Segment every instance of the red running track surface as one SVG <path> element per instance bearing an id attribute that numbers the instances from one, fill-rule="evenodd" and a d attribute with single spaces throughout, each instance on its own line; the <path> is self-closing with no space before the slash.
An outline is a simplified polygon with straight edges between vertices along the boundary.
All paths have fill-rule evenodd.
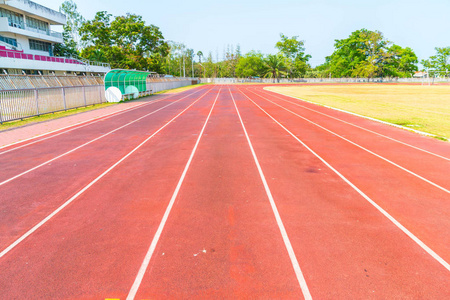
<path id="1" fill-rule="evenodd" d="M 450 144 L 263 90 L 261 86 L 217 86 L 200 87 L 70 131 L 23 147 L 20 143 L 0 150 L 0 291 L 4 299 L 44 298 L 51 299 L 109 298 L 122 299 L 212 298 L 351 299 L 450 299 L 450 180 Z"/>

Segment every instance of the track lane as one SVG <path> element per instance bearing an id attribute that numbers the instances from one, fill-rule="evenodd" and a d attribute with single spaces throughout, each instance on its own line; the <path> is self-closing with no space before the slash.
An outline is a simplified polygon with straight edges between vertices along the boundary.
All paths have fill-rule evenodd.
<path id="1" fill-rule="evenodd" d="M 0 260 L 0 286 L 5 297 L 34 298 L 125 298 L 136 274 L 149 243 L 149 239 L 154 233 L 163 214 L 174 188 L 205 119 L 205 112 L 212 103 L 211 94 L 171 123 L 94 185 L 52 219 Z"/>
<path id="2" fill-rule="evenodd" d="M 103 120 L 94 127 L 89 127 L 77 130 L 74 134 L 61 136 L 56 139 L 49 140 L 45 142 L 34 144 L 32 148 L 27 147 L 11 152 L 7 152 L 3 155 L 0 155 L 0 163 L 2 166 L 2 171 L 0 175 L 0 186 L 5 184 L 25 174 L 52 162 L 66 155 L 71 153 L 127 127 L 167 108 L 173 105 L 179 106 L 184 104 L 176 104 L 180 101 L 194 99 L 198 91 L 175 100 L 167 100 L 157 103 L 150 107 L 141 107 L 138 111 L 130 112 L 124 116 L 118 117 L 112 120 Z"/>
<path id="3" fill-rule="evenodd" d="M 190 93 L 192 91 L 185 91 L 175 95 L 170 95 L 156 96 L 157 98 L 153 101 L 145 103 L 141 103 L 126 109 L 120 110 L 115 112 L 109 113 L 89 119 L 70 125 L 37 135 L 38 136 L 30 137 L 25 139 L 1 146 L 0 147 L 0 155 L 38 143 L 70 132 L 96 123 L 101 121 L 115 117 L 141 108 L 150 105 L 154 104 L 173 96 L 181 95 Z M 197 89 L 202 89 L 205 87 L 201 87 Z"/>
<path id="4" fill-rule="evenodd" d="M 449 193 L 450 195 L 450 182 L 445 175 L 450 168 L 450 160 L 445 157 L 440 157 L 399 144 L 379 136 L 374 136 L 347 124 L 339 122 L 333 119 L 324 118 L 316 113 L 312 113 L 308 110 L 303 109 L 288 102 L 281 103 L 257 92 L 255 95 L 274 104 L 300 118 L 356 146 L 402 169 L 407 172 L 424 180 Z M 441 141 L 434 141 L 437 146 L 444 148 Z M 449 157 L 450 157 L 450 146 L 447 145 Z M 251 94 L 255 92 L 250 90 Z"/>
<path id="5" fill-rule="evenodd" d="M 253 88 L 256 91 L 271 97 L 271 100 L 278 99 L 282 100 L 284 102 L 290 102 L 296 106 L 326 117 L 359 129 L 413 149 L 439 157 L 447 161 L 450 160 L 450 150 L 447 143 L 438 141 L 428 137 L 424 137 L 403 129 L 402 130 L 374 121 L 342 111 L 326 106 L 319 105 L 308 101 L 263 89 L 259 88 Z"/>
<path id="6" fill-rule="evenodd" d="M 151 119 L 144 119 L 103 139 L 101 143 L 94 143 L 45 166 L 21 177 L 0 187 L 0 211 L 2 222 L 0 226 L 0 249 L 4 248 L 39 222 L 104 171 L 120 159 L 164 124 L 190 105 L 207 95 L 209 90 L 197 97 L 184 102 L 153 115 Z"/>
<path id="7" fill-rule="evenodd" d="M 416 244 L 344 182 L 293 138 L 245 97 L 241 95 L 238 104 L 255 148 L 267 177 L 272 179 L 269 182 L 287 230 L 291 237 L 295 253 L 302 258 L 302 268 L 313 298 L 324 299 L 349 298 L 357 299 L 372 298 L 445 298 L 449 296 L 448 285 L 450 278 L 449 271 Z M 316 145 L 324 142 L 323 136 L 316 135 L 314 142 L 312 136 L 308 142 Z M 339 150 L 330 148 L 334 152 Z"/>
<path id="8" fill-rule="evenodd" d="M 270 205 L 231 98 L 227 88 L 217 102 L 181 189 L 156 249 L 137 293 L 136 299 L 197 298 L 299 298 L 302 294 Z M 134 294 L 130 294 L 129 299 L 134 299 Z"/>
<path id="9" fill-rule="evenodd" d="M 341 173 L 352 183 L 361 190 L 371 199 L 391 215 L 441 257 L 447 264 L 450 260 L 450 204 L 447 200 L 448 194 L 421 180 L 375 157 L 313 125 L 266 101 L 255 96 L 256 103 L 278 120 L 303 141 Z M 316 142 L 320 136 L 322 143 Z"/>
<path id="10" fill-rule="evenodd" d="M 47 223 L 0 260 L 0 287 L 6 298 L 125 298 L 167 206 L 212 103 L 212 98 L 208 97 L 190 109 L 130 156 Z M 185 196 L 176 203 L 155 253 L 161 254 L 152 259 L 138 296 L 164 298 L 180 295 L 231 298 L 259 296 L 263 298 L 299 298 L 301 293 L 276 225 L 265 195 L 247 147 L 243 147 L 244 136 L 235 130 L 239 125 L 224 96 L 214 110 L 180 193 Z M 449 298 L 449 276 L 436 261 L 418 247 L 351 189 L 307 151 L 233 87 L 236 102 L 275 199 L 313 298 Z M 341 147 L 334 147 L 333 142 L 319 134 L 315 137 L 308 127 L 287 117 L 288 123 L 298 129 L 297 136 L 304 135 L 315 145 L 326 142 L 331 159 Z M 88 149 L 79 157 L 53 167 L 62 173 L 42 174 L 49 181 L 68 175 L 63 174 L 74 161 L 92 168 L 86 158 L 96 151 L 100 162 L 101 146 L 96 150 Z M 114 145 L 121 151 L 143 136 L 139 125 L 123 133 L 117 141 L 102 142 L 104 149 Z M 36 195 L 41 193 L 40 187 L 30 183 L 21 189 L 35 189 Z M 202 244 L 219 244 L 216 248 L 198 247 Z M 356 165 L 357 170 L 372 167 L 371 162 L 365 166 Z M 339 158 L 345 161 L 347 157 L 353 158 L 352 152 Z M 366 180 L 373 175 L 368 172 L 361 175 Z M 354 159 L 365 161 L 364 154 Z M 410 205 L 406 208 L 417 209 L 417 205 Z"/>

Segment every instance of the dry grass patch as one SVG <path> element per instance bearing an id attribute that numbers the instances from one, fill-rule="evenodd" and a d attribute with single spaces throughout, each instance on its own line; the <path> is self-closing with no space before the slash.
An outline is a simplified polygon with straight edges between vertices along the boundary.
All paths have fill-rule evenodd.
<path id="1" fill-rule="evenodd" d="M 438 85 L 431 86 L 413 85 L 386 85 L 363 84 L 359 85 L 336 85 L 316 86 L 268 87 L 266 89 L 272 91 L 307 100 L 318 104 L 330 106 L 377 119 L 433 134 L 441 138 L 450 139 L 450 86 Z"/>

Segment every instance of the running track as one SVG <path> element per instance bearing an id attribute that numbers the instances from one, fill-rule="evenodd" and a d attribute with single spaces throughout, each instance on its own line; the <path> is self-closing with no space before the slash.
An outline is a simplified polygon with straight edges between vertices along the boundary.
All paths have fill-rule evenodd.
<path id="1" fill-rule="evenodd" d="M 0 149 L 0 290 L 2 299 L 106 299 L 226 298 L 337 299 L 450 299 L 450 144 L 267 91 L 261 86 L 236 86 L 205 86 L 171 96 L 123 113 L 60 132 Z"/>

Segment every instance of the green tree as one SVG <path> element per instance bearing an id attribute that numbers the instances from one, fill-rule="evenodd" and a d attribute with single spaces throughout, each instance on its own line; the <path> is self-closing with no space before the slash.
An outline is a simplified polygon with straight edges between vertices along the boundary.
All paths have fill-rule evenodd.
<path id="1" fill-rule="evenodd" d="M 53 53 L 57 56 L 78 56 L 79 52 L 82 48 L 81 39 L 79 32 L 79 30 L 85 21 L 84 17 L 78 12 L 77 6 L 75 2 L 71 0 L 67 0 L 62 3 L 59 9 L 60 12 L 66 14 L 66 23 L 63 27 L 63 43 L 54 45 Z"/>
<path id="2" fill-rule="evenodd" d="M 81 40 L 84 42 L 86 47 L 82 50 L 89 53 L 96 50 L 102 51 L 106 54 L 107 50 L 113 46 L 113 42 L 111 28 L 111 19 L 112 15 L 107 13 L 106 11 L 97 12 L 93 20 L 86 21 L 80 29 Z"/>
<path id="3" fill-rule="evenodd" d="M 388 50 L 389 55 L 383 67 L 383 76 L 400 77 L 413 77 L 414 72 L 418 70 L 417 63 L 418 63 L 418 59 L 416 55 L 412 49 L 408 47 L 404 48 L 394 44 Z"/>
<path id="4" fill-rule="evenodd" d="M 199 62 L 201 63 L 203 55 L 203 52 L 202 51 L 198 51 L 197 54 L 197 55 L 199 58 Z"/>
<path id="5" fill-rule="evenodd" d="M 153 25 L 146 25 L 142 17 L 134 14 L 130 14 L 116 17 L 111 21 L 112 16 L 105 11 L 98 12 L 93 20 L 85 22 L 79 31 L 82 35 L 82 39 L 88 46 L 83 50 L 82 56 L 92 60 L 95 53 L 101 52 L 105 60 L 109 62 L 113 68 L 117 68 L 147 70 L 159 72 L 163 72 L 164 58 L 169 54 L 169 47 L 164 38 L 159 28 Z"/>
<path id="6" fill-rule="evenodd" d="M 294 36 L 290 38 L 281 33 L 280 38 L 281 40 L 277 42 L 275 47 L 280 51 L 280 53 L 284 58 L 284 63 L 286 66 L 290 77 L 303 77 L 307 71 L 312 67 L 307 63 L 311 56 L 306 54 L 305 53 L 304 41 L 299 40 L 299 36 Z"/>
<path id="7" fill-rule="evenodd" d="M 204 65 L 205 71 L 204 69 L 205 75 L 205 77 L 209 78 L 213 77 L 217 77 L 216 68 L 215 64 L 214 64 L 212 52 L 210 51 L 207 57 L 205 62 L 203 63 Z"/>
<path id="8" fill-rule="evenodd" d="M 365 29 L 354 31 L 347 39 L 336 40 L 335 45 L 335 50 L 329 59 L 330 73 L 332 73 L 333 77 L 354 77 L 358 76 L 365 77 L 373 77 L 377 75 L 381 64 L 385 58 L 389 42 L 383 38 L 382 32 L 376 31 L 372 31 Z"/>
<path id="9" fill-rule="evenodd" d="M 259 52 L 251 51 L 240 58 L 240 59 L 236 66 L 236 76 L 240 78 L 261 77 L 265 75 L 265 68 L 264 59 L 263 55 Z"/>
<path id="10" fill-rule="evenodd" d="M 235 77 L 236 75 L 236 66 L 238 63 L 240 58 L 240 50 L 238 46 L 236 53 L 233 45 L 228 45 L 226 50 L 224 54 L 224 60 L 218 64 L 220 67 L 220 72 L 219 76 L 222 77 Z"/>
<path id="11" fill-rule="evenodd" d="M 417 58 L 411 48 L 403 48 L 397 45 L 391 45 L 391 42 L 385 39 L 382 33 L 378 31 L 371 31 L 366 29 L 362 29 L 351 33 L 349 37 L 345 39 L 335 41 L 335 50 L 332 55 L 326 58 L 326 63 L 320 67 L 321 76 L 329 74 L 333 77 L 366 77 L 371 78 L 379 76 L 383 77 L 388 76 L 403 77 L 408 76 L 416 70 Z"/>
<path id="12" fill-rule="evenodd" d="M 443 76 L 447 75 L 448 77 L 450 70 L 450 47 L 443 47 L 441 48 L 437 47 L 435 48 L 436 52 L 436 55 L 431 56 L 428 60 L 422 60 L 421 62 L 423 66 L 427 69 L 431 69 L 435 70 L 434 73 Z"/>
<path id="13" fill-rule="evenodd" d="M 264 61 L 264 65 L 266 69 L 265 76 L 269 78 L 273 78 L 275 83 L 275 79 L 279 79 L 282 75 L 286 75 L 286 67 L 284 63 L 283 57 L 280 55 L 268 55 L 266 59 Z"/>
<path id="14" fill-rule="evenodd" d="M 304 41 L 298 40 L 299 36 L 294 36 L 290 38 L 281 33 L 280 38 L 281 40 L 277 42 L 275 47 L 286 57 L 295 60 L 299 59 L 300 60 L 307 62 L 311 57 L 310 55 L 306 55 L 305 52 Z"/>

